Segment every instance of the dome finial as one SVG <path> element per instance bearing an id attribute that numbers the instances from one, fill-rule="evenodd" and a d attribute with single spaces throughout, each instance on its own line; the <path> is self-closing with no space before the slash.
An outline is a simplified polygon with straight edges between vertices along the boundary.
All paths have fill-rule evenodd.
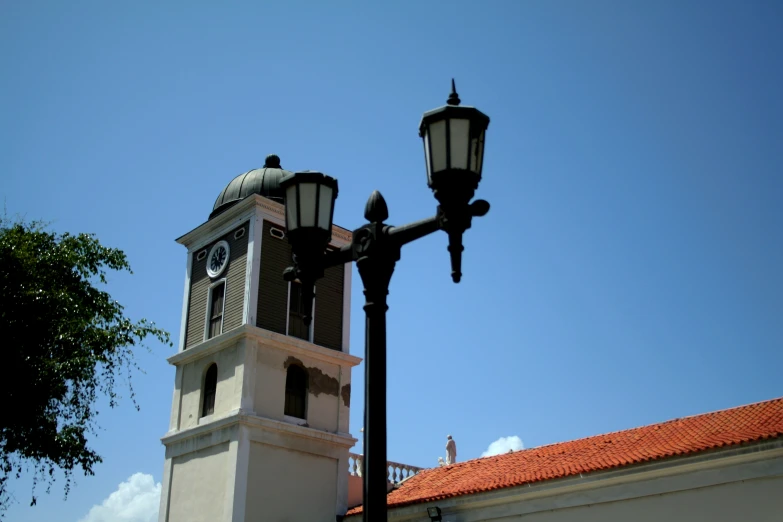
<path id="1" fill-rule="evenodd" d="M 275 168 L 280 169 L 281 167 L 280 158 L 274 154 L 270 154 L 265 158 L 265 162 L 262 168 Z"/>
<path id="2" fill-rule="evenodd" d="M 461 101 L 456 91 L 454 79 L 452 77 L 451 83 L 452 87 L 452 91 L 449 96 L 447 102 L 448 105 L 454 106 L 459 105 Z"/>

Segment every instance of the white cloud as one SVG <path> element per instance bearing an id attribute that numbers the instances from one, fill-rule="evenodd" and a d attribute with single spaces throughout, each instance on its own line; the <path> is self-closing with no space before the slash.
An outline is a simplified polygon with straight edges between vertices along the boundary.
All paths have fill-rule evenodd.
<path id="1" fill-rule="evenodd" d="M 135 473 L 124 482 L 99 505 L 93 506 L 87 515 L 78 522 L 155 522 L 158 518 L 161 490 L 161 483 L 155 483 L 151 474 Z"/>
<path id="2" fill-rule="evenodd" d="M 485 452 L 482 453 L 481 457 L 485 457 L 507 453 L 511 450 L 516 451 L 524 449 L 523 441 L 517 436 L 511 436 L 507 437 L 501 437 L 497 440 L 491 443 Z"/>

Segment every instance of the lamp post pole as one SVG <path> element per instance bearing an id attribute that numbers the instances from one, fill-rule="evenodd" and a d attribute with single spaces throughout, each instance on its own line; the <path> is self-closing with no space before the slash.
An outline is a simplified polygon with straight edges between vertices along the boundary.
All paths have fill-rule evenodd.
<path id="1" fill-rule="evenodd" d="M 367 204 L 364 215 L 370 223 L 357 230 L 353 238 L 352 253 L 364 286 L 365 304 L 365 361 L 364 457 L 363 508 L 366 512 L 364 520 L 386 520 L 387 450 L 386 398 L 387 388 L 386 355 L 386 318 L 388 289 L 396 263 L 400 256 L 400 249 L 393 246 L 383 234 L 385 202 L 379 192 L 374 192 Z"/>
<path id="2" fill-rule="evenodd" d="M 351 243 L 338 250 L 325 251 L 331 232 L 333 205 L 337 195 L 337 180 L 319 173 L 296 173 L 280 181 L 285 193 L 287 235 L 295 255 L 295 265 L 284 272 L 285 280 L 301 280 L 304 310 L 312 310 L 313 284 L 330 267 L 355 261 L 364 286 L 366 323 L 365 338 L 365 389 L 363 481 L 363 519 L 368 522 L 386 522 L 387 462 L 386 398 L 387 388 L 386 361 L 386 316 L 389 285 L 403 245 L 440 230 L 448 232 L 453 281 L 459 282 L 461 275 L 462 235 L 471 225 L 473 217 L 486 215 L 490 204 L 480 199 L 470 203 L 481 176 L 484 135 L 489 119 L 474 108 L 456 106 L 459 102 L 452 80 L 452 92 L 447 107 L 426 113 L 421 123 L 421 133 L 424 140 L 429 184 L 440 204 L 435 216 L 399 227 L 387 225 L 388 209 L 381 192 L 374 191 L 366 203 L 364 215 L 368 223 L 354 231 Z M 309 325 L 312 317 L 305 316 L 305 322 Z"/>
<path id="3" fill-rule="evenodd" d="M 396 263 L 400 258 L 401 247 L 406 243 L 438 230 L 440 221 L 437 216 L 402 228 L 389 227 L 383 223 L 388 217 L 387 206 L 381 194 L 375 190 L 366 204 L 365 217 L 370 223 L 354 232 L 351 250 L 364 286 L 366 323 L 365 336 L 365 379 L 363 507 L 365 521 L 386 520 L 386 502 L 388 469 L 386 400 L 387 386 L 386 357 L 386 319 L 388 290 Z"/>

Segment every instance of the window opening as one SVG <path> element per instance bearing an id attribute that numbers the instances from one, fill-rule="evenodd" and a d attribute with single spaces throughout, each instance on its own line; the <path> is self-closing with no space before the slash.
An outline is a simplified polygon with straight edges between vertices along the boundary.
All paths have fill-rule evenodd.
<path id="1" fill-rule="evenodd" d="M 308 376 L 305 369 L 297 365 L 292 364 L 288 367 L 286 380 L 285 401 L 284 414 L 288 416 L 304 419 L 306 418 L 306 400 L 308 385 Z"/>
<path id="2" fill-rule="evenodd" d="M 225 280 L 211 287 L 210 292 L 210 304 L 208 308 L 208 317 L 207 340 L 222 333 L 223 321 L 225 302 L 225 293 L 226 285 Z"/>
<path id="3" fill-rule="evenodd" d="M 207 371 L 204 379 L 203 394 L 202 417 L 210 415 L 214 413 L 217 379 L 217 365 L 213 363 L 210 366 Z"/>

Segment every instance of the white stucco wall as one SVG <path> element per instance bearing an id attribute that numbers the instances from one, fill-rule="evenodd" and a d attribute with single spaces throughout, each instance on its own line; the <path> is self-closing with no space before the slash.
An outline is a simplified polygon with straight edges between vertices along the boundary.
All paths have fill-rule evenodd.
<path id="1" fill-rule="evenodd" d="M 168 518 L 168 522 L 210 522 L 223 520 L 225 503 L 226 487 L 230 465 L 228 457 L 229 443 L 222 443 L 172 459 L 171 487 Z"/>
<path id="2" fill-rule="evenodd" d="M 216 363 L 218 368 L 218 374 L 215 403 L 214 415 L 218 416 L 239 408 L 241 399 L 241 386 L 236 382 L 237 370 L 241 364 L 242 348 L 236 344 L 223 350 L 182 366 L 182 372 L 181 409 L 178 429 L 182 430 L 198 425 L 202 407 L 202 388 L 206 371 L 211 364 Z"/>
<path id="3" fill-rule="evenodd" d="M 523 518 L 527 522 L 623 522 L 632 520 L 636 522 L 689 522 L 701 520 L 715 522 L 735 522 L 742 521 L 765 522 L 780 522 L 783 518 L 783 477 L 768 479 L 758 479 L 719 485 L 703 488 L 655 495 L 612 502 L 593 504 L 516 516 L 481 519 L 497 521 L 519 520 Z M 456 522 L 461 518 L 453 518 Z"/>
<path id="4" fill-rule="evenodd" d="M 336 481 L 338 460 L 327 457 L 259 443 L 251 441 L 247 488 L 247 501 L 245 515 L 245 521 L 283 522 L 287 521 L 334 522 L 337 490 Z"/>
<path id="5" fill-rule="evenodd" d="M 261 344 L 256 348 L 255 371 L 256 382 L 264 384 L 255 386 L 254 401 L 254 409 L 257 414 L 271 419 L 284 420 L 285 388 L 287 365 L 297 360 L 305 367 L 312 382 L 307 396 L 306 423 L 310 427 L 331 432 L 338 432 L 338 406 L 343 400 L 340 393 L 342 386 L 349 384 L 349 371 L 340 372 L 340 366 L 301 354 L 291 354 L 280 350 L 270 349 Z M 349 412 L 344 405 L 343 410 L 339 412 L 343 417 L 342 425 L 347 433 L 347 420 Z"/>
<path id="6" fill-rule="evenodd" d="M 214 363 L 218 365 L 218 380 L 214 413 L 209 417 L 218 418 L 239 410 L 266 418 L 307 425 L 312 428 L 333 433 L 347 433 L 349 429 L 351 369 L 361 361 L 356 357 L 246 325 L 170 358 L 171 363 L 177 365 L 169 433 L 190 429 L 210 421 L 210 418 L 201 418 L 204 376 L 208 367 Z M 310 375 L 305 422 L 299 422 L 284 416 L 286 371 L 290 364 L 301 364 Z"/>
<path id="7" fill-rule="evenodd" d="M 162 439 L 166 448 L 160 516 L 162 522 L 178 520 L 209 521 L 272 520 L 334 520 L 334 515 L 346 512 L 348 451 L 357 442 L 347 434 L 349 423 L 348 397 L 351 368 L 361 361 L 356 357 L 249 326 L 243 326 L 169 358 L 169 362 L 177 366 L 170 430 Z M 299 363 L 308 371 L 310 384 L 307 402 L 307 417 L 304 422 L 284 416 L 286 366 Z M 201 417 L 204 375 L 212 362 L 218 365 L 215 411 L 212 415 Z M 195 488 L 192 482 L 201 480 L 205 476 L 213 489 L 205 490 L 201 481 Z M 296 516 L 288 517 L 292 509 L 298 509 Z"/>

